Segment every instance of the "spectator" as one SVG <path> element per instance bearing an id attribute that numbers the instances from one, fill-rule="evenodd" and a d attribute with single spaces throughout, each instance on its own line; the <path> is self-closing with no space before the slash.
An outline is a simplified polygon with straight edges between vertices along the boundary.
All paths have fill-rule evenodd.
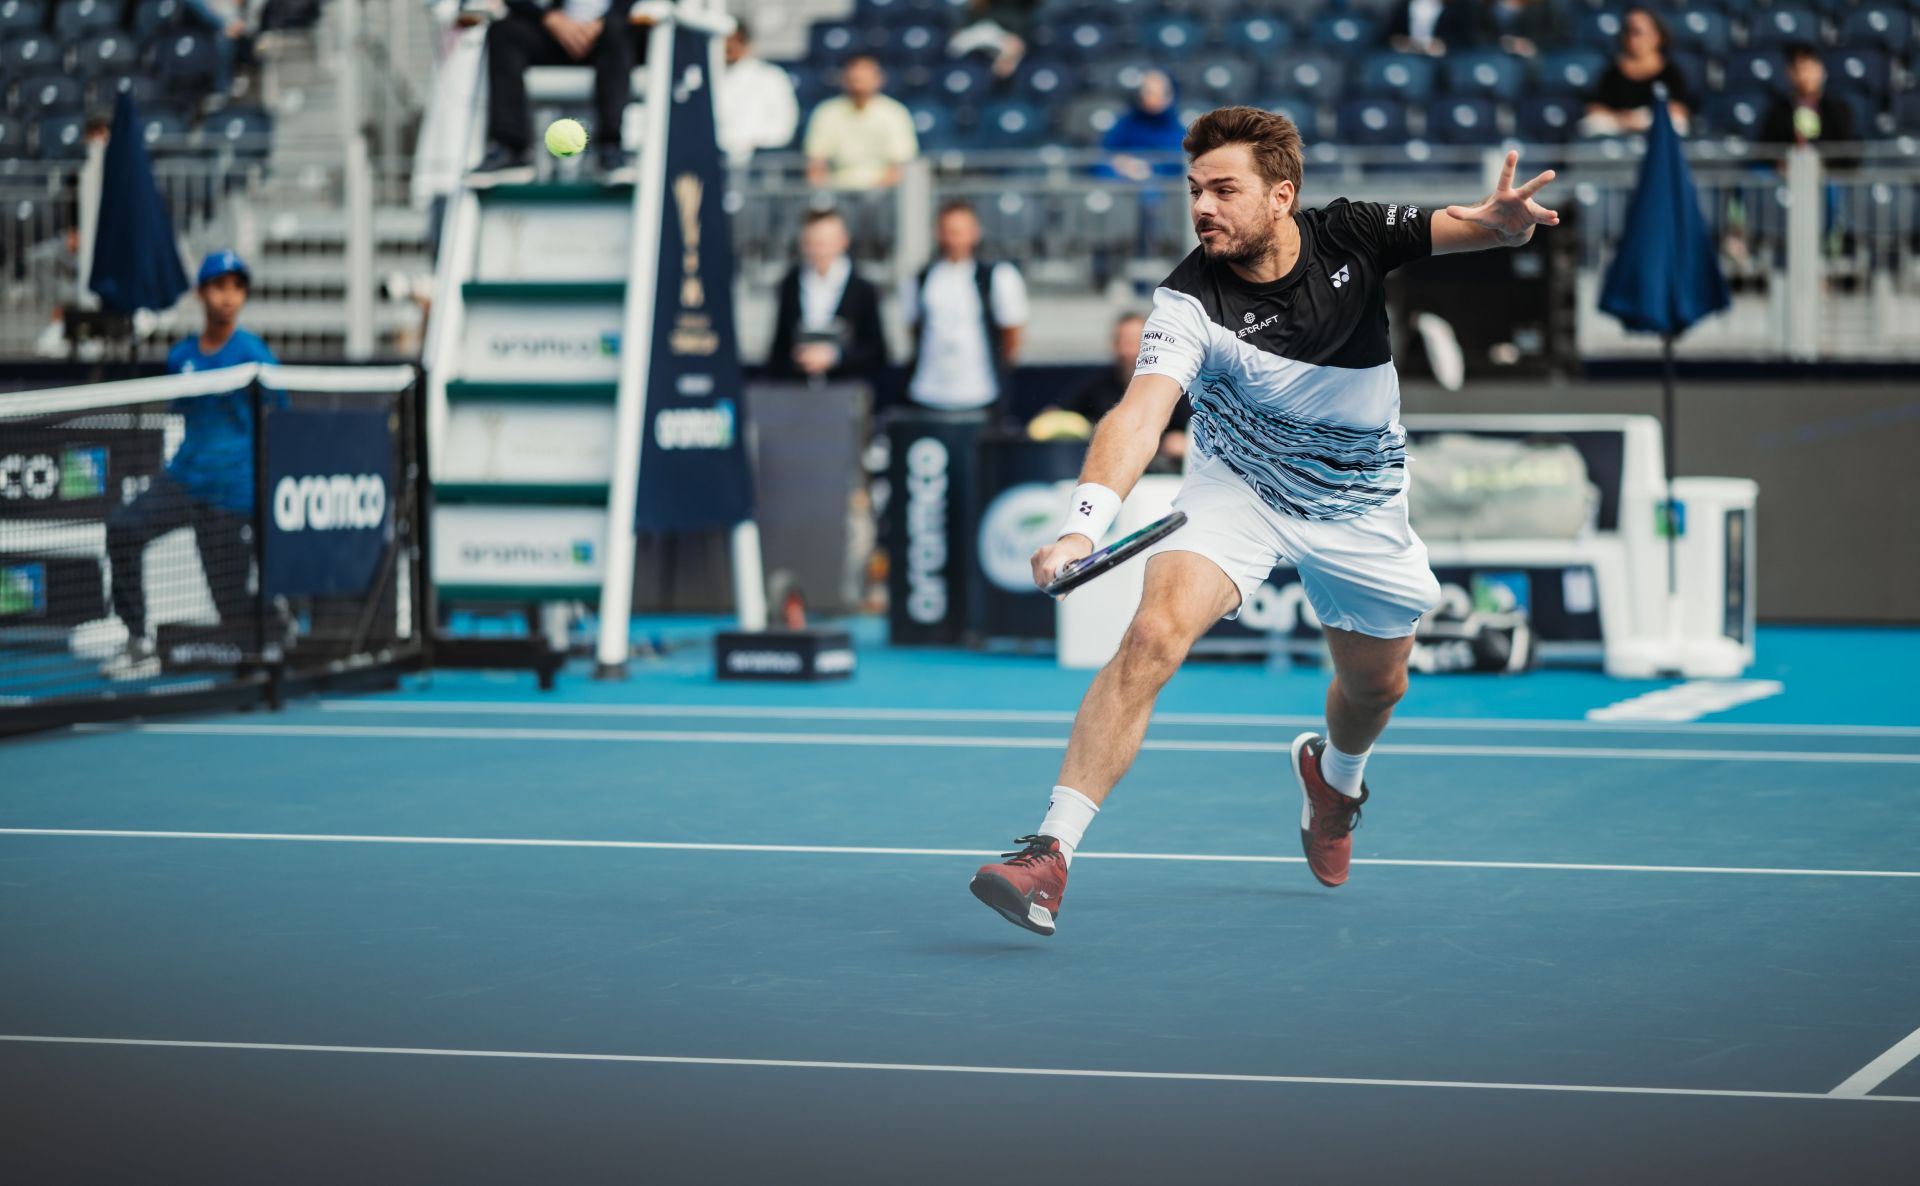
<path id="1" fill-rule="evenodd" d="M 532 180 L 532 131 L 524 74 L 529 65 L 591 64 L 595 72 L 593 142 L 598 166 L 609 180 L 618 180 L 628 164 L 621 137 L 623 114 L 630 98 L 635 51 L 627 14 L 634 0 L 507 0 L 507 14 L 492 24 L 487 33 L 488 149 L 475 175 L 485 183 Z"/>
<path id="2" fill-rule="evenodd" d="M 784 70 L 755 56 L 752 50 L 751 31 L 745 19 L 740 19 L 724 43 L 725 68 L 716 81 L 716 116 L 719 140 L 731 166 L 746 166 L 755 150 L 784 148 L 793 141 L 798 122 L 797 102 L 792 82 Z"/>
<path id="3" fill-rule="evenodd" d="M 1774 95 L 1760 126 L 1759 141 L 1771 144 L 1821 147 L 1827 144 L 1849 144 L 1857 139 L 1853 108 L 1843 99 L 1826 90 L 1826 69 L 1816 49 L 1807 43 L 1794 43 L 1785 50 L 1788 91 Z M 1856 163 L 1851 157 L 1827 157 L 1829 167 L 1846 168 Z"/>
<path id="4" fill-rule="evenodd" d="M 1624 10 L 1618 54 L 1600 79 L 1581 126 L 1587 135 L 1612 135 L 1643 131 L 1650 127 L 1656 85 L 1664 85 L 1675 129 L 1685 135 L 1695 97 L 1685 76 L 1667 56 L 1671 38 L 1665 24 L 1648 8 L 1635 6 Z"/>
<path id="5" fill-rule="evenodd" d="M 768 359 L 768 373 L 775 377 L 816 381 L 846 379 L 873 381 L 886 364 L 886 349 L 877 288 L 856 272 L 848 252 L 850 240 L 844 219 L 835 211 L 809 211 L 798 240 L 802 259 L 780 284 L 775 332 Z"/>
<path id="6" fill-rule="evenodd" d="M 249 536 L 254 506 L 254 405 L 249 392 L 178 399 L 173 408 L 183 419 L 184 437 L 165 468 L 136 499 L 110 513 L 106 522 L 106 548 L 111 568 L 111 594 L 114 611 L 129 633 L 124 649 L 102 668 L 110 678 L 142 678 L 159 673 L 154 644 L 148 637 L 143 558 L 146 546 L 161 535 L 191 525 L 208 585 L 222 624 L 241 618 L 248 612 Z M 168 354 L 167 371 L 174 374 L 277 361 L 263 341 L 237 324 L 249 293 L 250 275 L 244 262 L 230 250 L 208 256 L 198 272 L 197 293 L 205 314 L 201 335 L 180 341 Z M 275 403 L 284 406 L 284 393 L 276 394 Z"/>
<path id="7" fill-rule="evenodd" d="M 1049 409 L 1076 413 L 1093 426 L 1119 403 L 1132 379 L 1138 358 L 1144 353 L 1142 339 L 1146 319 L 1141 313 L 1129 312 L 1121 315 L 1114 324 L 1111 363 L 1076 389 L 1063 401 Z M 1181 471 L 1186 453 L 1188 427 L 1192 414 L 1189 401 L 1184 395 L 1176 406 L 1148 472 L 1176 473 Z"/>
<path id="8" fill-rule="evenodd" d="M 1010 262 L 985 263 L 975 256 L 983 235 L 979 221 L 970 205 L 955 201 L 942 206 L 937 217 L 936 238 L 939 257 L 901 288 L 901 308 L 916 345 L 916 357 L 907 392 L 914 403 L 937 410 L 982 411 L 992 408 L 1007 390 L 1006 375 L 1017 360 L 1028 313 L 1027 291 L 1018 270 Z"/>
<path id="9" fill-rule="evenodd" d="M 1176 91 L 1166 72 L 1154 69 L 1145 71 L 1128 112 L 1119 118 L 1102 138 L 1102 149 L 1112 154 L 1105 165 L 1114 175 L 1143 183 L 1155 176 L 1176 177 L 1184 175 L 1185 166 L 1180 154 L 1185 128 L 1175 107 Z M 1143 159 L 1138 153 L 1164 156 L 1158 163 Z"/>
<path id="10" fill-rule="evenodd" d="M 848 58 L 842 69 L 843 95 L 821 102 L 810 117 L 804 141 L 809 185 L 855 191 L 893 188 L 899 182 L 903 165 L 917 156 L 919 149 L 911 115 L 902 104 L 880 92 L 886 77 L 874 56 L 862 53 Z"/>
<path id="11" fill-rule="evenodd" d="M 1387 32 L 1387 45 L 1396 52 L 1442 56 L 1451 48 L 1464 48 L 1475 41 L 1475 17 L 1466 0 L 1406 0 L 1395 7 Z"/>
<path id="12" fill-rule="evenodd" d="M 1504 52 L 1528 58 L 1536 57 L 1542 47 L 1554 47 L 1564 42 L 1566 29 L 1559 4 L 1548 0 L 1488 0 L 1482 25 L 1486 38 L 1496 42 Z"/>
<path id="13" fill-rule="evenodd" d="M 255 65 L 254 40 L 258 30 L 256 22 L 249 15 L 249 6 L 242 0 L 184 0 L 187 13 L 199 23 L 216 34 L 214 41 L 217 57 L 217 69 L 212 107 L 222 105 L 234 89 L 234 68 Z"/>
<path id="14" fill-rule="evenodd" d="M 948 52 L 957 57 L 983 51 L 991 57 L 991 71 L 996 78 L 1010 78 L 1024 57 L 1036 0 L 969 0 L 968 7 L 971 20 L 949 40 Z"/>

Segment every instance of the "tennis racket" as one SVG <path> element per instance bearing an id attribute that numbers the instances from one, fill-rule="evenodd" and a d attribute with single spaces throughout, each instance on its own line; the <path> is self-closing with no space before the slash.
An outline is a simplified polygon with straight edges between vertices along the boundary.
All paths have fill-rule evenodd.
<path id="1" fill-rule="evenodd" d="M 1058 597 L 1123 563 L 1172 534 L 1187 522 L 1186 512 L 1175 511 L 1166 516 L 1085 557 L 1065 565 L 1043 589 L 1048 595 Z"/>

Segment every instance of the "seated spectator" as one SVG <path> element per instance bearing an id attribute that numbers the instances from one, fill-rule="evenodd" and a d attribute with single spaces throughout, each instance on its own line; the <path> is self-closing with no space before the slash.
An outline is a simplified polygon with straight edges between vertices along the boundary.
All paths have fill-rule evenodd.
<path id="1" fill-rule="evenodd" d="M 1528 58 L 1535 57 L 1543 47 L 1554 48 L 1564 41 L 1566 32 L 1564 19 L 1559 4 L 1549 0 L 1489 0 L 1481 21 L 1485 39 L 1495 42 L 1504 52 Z"/>
<path id="2" fill-rule="evenodd" d="M 233 92 L 235 67 L 255 65 L 254 40 L 258 30 L 256 21 L 249 16 L 249 6 L 242 0 L 185 0 L 185 9 L 190 17 L 216 34 L 214 41 L 218 63 L 218 71 L 215 78 L 215 99 L 223 102 Z"/>
<path id="3" fill-rule="evenodd" d="M 886 78 L 877 59 L 863 52 L 847 59 L 842 68 L 843 95 L 819 103 L 809 119 L 804 142 L 809 185 L 854 191 L 890 189 L 899 183 L 903 164 L 917 157 L 919 148 L 911 114 L 902 104 L 881 92 Z"/>
<path id="4" fill-rule="evenodd" d="M 595 69 L 592 139 L 597 163 L 608 180 L 620 180 L 628 161 L 621 145 L 623 116 L 630 98 L 635 52 L 627 14 L 634 0 L 507 0 L 507 14 L 492 24 L 487 33 L 488 148 L 474 178 L 485 183 L 531 180 L 533 134 L 524 74 L 529 66 L 588 64 Z"/>
<path id="5" fill-rule="evenodd" d="M 801 261 L 781 281 L 775 332 L 766 367 L 771 377 L 816 381 L 847 379 L 873 382 L 887 362 L 877 287 L 856 272 L 849 254 L 850 239 L 842 215 L 830 210 L 809 212 L 800 233 Z"/>
<path id="6" fill-rule="evenodd" d="M 1169 76 L 1161 70 L 1147 70 L 1133 97 L 1131 109 L 1118 119 L 1102 138 L 1102 149 L 1111 155 L 1105 163 L 1105 169 L 1112 175 L 1143 182 L 1155 176 L 1176 177 L 1184 175 L 1185 167 L 1180 156 L 1185 127 L 1175 107 L 1176 92 Z M 1139 152 L 1167 158 L 1154 162 L 1141 158 Z"/>
<path id="7" fill-rule="evenodd" d="M 1442 56 L 1451 48 L 1461 49 L 1476 41 L 1475 17 L 1468 0 L 1404 0 L 1396 5 L 1387 29 L 1387 45 L 1396 52 Z"/>
<path id="8" fill-rule="evenodd" d="M 716 118 L 719 142 L 731 166 L 746 166 L 755 150 L 784 148 L 793 140 L 798 122 L 797 103 L 792 82 L 785 71 L 753 54 L 750 26 L 741 18 L 724 43 L 725 68 L 716 81 Z"/>
<path id="9" fill-rule="evenodd" d="M 135 499 L 110 513 L 105 525 L 112 606 L 129 634 L 123 650 L 104 665 L 103 673 L 115 679 L 147 678 L 160 672 L 153 641 L 147 637 L 148 618 L 144 582 L 144 551 L 152 541 L 178 528 L 191 526 L 214 605 L 223 625 L 237 622 L 249 613 L 249 540 L 254 504 L 254 400 L 248 392 L 192 397 L 175 402 L 184 422 L 183 437 L 168 464 Z M 224 251 L 208 256 L 199 270 L 197 293 L 206 314 L 202 332 L 175 345 L 168 355 L 168 374 L 215 370 L 254 362 L 272 364 L 277 361 L 263 341 L 237 324 L 249 292 L 249 269 L 234 252 Z M 270 394 L 274 406 L 285 406 L 284 391 Z"/>
<path id="10" fill-rule="evenodd" d="M 1050 407 L 1047 411 L 1066 411 L 1079 415 L 1093 426 L 1119 403 L 1132 379 L 1139 356 L 1143 353 L 1142 338 L 1146 320 L 1142 314 L 1130 312 L 1121 315 L 1114 324 L 1111 363 L 1073 391 L 1066 399 Z M 1181 472 L 1188 444 L 1187 433 L 1192 414 L 1187 398 L 1182 396 L 1161 438 L 1158 451 L 1148 466 L 1148 472 L 1176 473 Z"/>
<path id="11" fill-rule="evenodd" d="M 939 257 L 916 276 L 904 279 L 901 288 L 901 315 L 911 328 L 916 354 L 907 392 L 916 405 L 943 411 L 990 411 L 1010 388 L 1005 380 L 1018 357 L 1029 310 L 1026 286 L 1017 268 L 1009 262 L 988 263 L 976 258 L 983 230 L 971 206 L 957 201 L 943 205 L 936 219 L 936 241 Z"/>
<path id="12" fill-rule="evenodd" d="M 1826 69 L 1815 47 L 1797 42 L 1785 49 L 1788 90 L 1774 95 L 1761 124 L 1758 138 L 1764 143 L 1822 148 L 1828 144 L 1848 144 L 1858 139 L 1853 109 L 1846 101 L 1826 90 Z M 1856 163 L 1851 157 L 1831 156 L 1822 151 L 1830 168 L 1847 168 Z"/>
<path id="13" fill-rule="evenodd" d="M 1666 57 L 1672 39 L 1666 26 L 1650 9 L 1633 6 L 1623 13 L 1619 50 L 1590 99 L 1582 130 L 1585 134 L 1602 136 L 1644 131 L 1651 125 L 1655 85 L 1666 87 L 1670 114 L 1677 131 L 1685 135 L 1696 99 L 1684 74 Z"/>
<path id="14" fill-rule="evenodd" d="M 985 52 L 992 58 L 991 71 L 996 78 L 1011 78 L 1024 56 L 1036 0 L 968 0 L 969 23 L 953 35 L 948 44 L 948 52 L 958 58 L 974 52 Z"/>

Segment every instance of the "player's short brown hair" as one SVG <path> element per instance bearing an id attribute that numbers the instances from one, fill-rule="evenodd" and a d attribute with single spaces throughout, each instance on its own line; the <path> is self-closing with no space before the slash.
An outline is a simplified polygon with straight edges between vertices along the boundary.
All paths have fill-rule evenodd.
<path id="1" fill-rule="evenodd" d="M 1249 146 L 1256 171 L 1270 187 L 1284 180 L 1292 182 L 1297 193 L 1302 183 L 1303 161 L 1302 139 L 1296 126 L 1287 116 L 1253 107 L 1236 106 L 1215 109 L 1196 119 L 1183 139 L 1183 149 L 1191 159 L 1233 143 Z"/>

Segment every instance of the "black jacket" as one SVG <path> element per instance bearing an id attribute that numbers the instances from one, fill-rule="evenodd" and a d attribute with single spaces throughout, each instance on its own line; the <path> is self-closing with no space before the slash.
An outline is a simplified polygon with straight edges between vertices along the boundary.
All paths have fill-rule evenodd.
<path id="1" fill-rule="evenodd" d="M 850 274 L 836 313 L 840 353 L 840 363 L 828 372 L 827 378 L 875 381 L 887 365 L 886 346 L 880 315 L 880 297 L 877 287 L 859 275 L 857 269 Z M 779 287 L 775 333 L 767 361 L 767 373 L 774 378 L 798 379 L 805 377 L 794 363 L 793 352 L 801 337 L 802 306 L 800 293 L 801 265 L 794 266 L 783 279 Z"/>

